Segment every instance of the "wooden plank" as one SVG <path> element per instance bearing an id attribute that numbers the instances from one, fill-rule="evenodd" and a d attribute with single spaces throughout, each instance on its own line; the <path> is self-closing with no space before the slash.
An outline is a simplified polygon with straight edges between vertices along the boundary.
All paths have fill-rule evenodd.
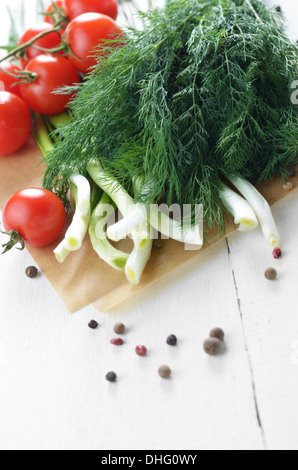
<path id="1" fill-rule="evenodd" d="M 297 217 L 298 209 L 298 196 L 294 194 L 286 201 L 279 202 L 273 210 L 280 232 L 284 248 L 284 254 L 282 259 L 274 261 L 267 252 L 260 247 L 260 236 L 257 232 L 252 234 L 247 238 L 247 242 L 237 234 L 233 234 L 229 239 L 231 265 L 234 272 L 240 301 L 240 307 L 247 346 L 253 374 L 256 397 L 260 413 L 260 418 L 266 438 L 268 449 L 298 450 L 297 426 L 298 404 L 297 400 L 298 388 L 298 320 L 296 303 L 298 254 L 297 245 L 298 221 Z M 270 265 L 278 270 L 278 279 L 272 283 L 266 280 L 263 273 Z"/>
<path id="2" fill-rule="evenodd" d="M 186 449 L 263 449 L 263 441 L 256 414 L 249 367 L 226 246 L 224 240 L 203 255 L 200 265 L 192 261 L 181 277 L 162 281 L 141 299 L 134 300 L 104 316 L 90 306 L 74 316 L 69 315 L 56 293 L 42 275 L 33 281 L 24 277 L 24 268 L 33 261 L 28 253 L 11 252 L 1 259 L 0 372 L 1 376 L 0 399 L 0 448 L 5 449 Z M 226 332 L 226 351 L 219 357 L 211 358 L 202 351 L 202 344 L 210 329 L 220 325 Z M 124 345 L 119 349 L 109 344 L 115 321 L 122 321 L 128 326 Z M 173 369 L 172 380 L 164 381 L 157 374 L 158 367 L 165 363 Z M 120 377 L 117 384 L 107 384 L 104 374 L 114 369 Z M 149 357 L 143 358 L 136 356 L 134 349 L 137 344 L 146 344 Z M 170 348 L 165 341 L 170 333 L 178 335 L 178 347 Z M 100 324 L 98 331 L 89 330 L 87 324 L 94 317 Z"/>

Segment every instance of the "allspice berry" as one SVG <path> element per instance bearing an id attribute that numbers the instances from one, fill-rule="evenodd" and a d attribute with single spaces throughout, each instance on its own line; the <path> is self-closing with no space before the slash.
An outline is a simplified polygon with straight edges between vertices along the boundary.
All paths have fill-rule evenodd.
<path id="1" fill-rule="evenodd" d="M 161 377 L 167 379 L 171 376 L 171 369 L 167 366 L 164 365 L 159 368 L 158 372 L 160 376 Z"/>
<path id="2" fill-rule="evenodd" d="M 203 345 L 204 349 L 205 352 L 209 355 L 214 356 L 219 354 L 221 350 L 221 342 L 219 339 L 215 338 L 210 338 L 206 339 Z"/>
<path id="3" fill-rule="evenodd" d="M 221 341 L 225 340 L 224 339 L 224 335 L 225 337 L 224 331 L 220 328 L 214 328 L 210 333 L 210 338 L 216 338 L 220 340 Z"/>
<path id="4" fill-rule="evenodd" d="M 287 182 L 287 183 L 283 185 L 283 189 L 286 191 L 291 191 L 293 188 L 293 184 L 291 182 Z"/>
<path id="5" fill-rule="evenodd" d="M 277 277 L 277 271 L 273 268 L 268 268 L 265 273 L 265 277 L 269 280 L 275 280 Z"/>
<path id="6" fill-rule="evenodd" d="M 119 322 L 114 325 L 114 332 L 119 335 L 121 335 L 125 333 L 125 325 L 123 323 Z"/>
<path id="7" fill-rule="evenodd" d="M 26 268 L 25 273 L 27 277 L 32 278 L 36 278 L 38 274 L 38 269 L 34 266 L 30 266 Z"/>

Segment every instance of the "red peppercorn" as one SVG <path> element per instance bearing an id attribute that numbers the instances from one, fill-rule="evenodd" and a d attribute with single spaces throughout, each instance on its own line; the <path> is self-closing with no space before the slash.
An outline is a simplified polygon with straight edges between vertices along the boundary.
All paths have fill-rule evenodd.
<path id="1" fill-rule="evenodd" d="M 147 354 L 147 350 L 146 347 L 141 345 L 142 346 L 136 346 L 135 350 L 137 355 L 141 356 L 145 356 Z"/>
<path id="2" fill-rule="evenodd" d="M 279 259 L 281 257 L 282 253 L 280 248 L 275 248 L 273 251 L 273 255 L 275 259 Z"/>
<path id="3" fill-rule="evenodd" d="M 111 338 L 110 343 L 114 345 L 119 346 L 123 345 L 124 341 L 120 338 L 114 338 L 116 339 L 112 339 Z"/>

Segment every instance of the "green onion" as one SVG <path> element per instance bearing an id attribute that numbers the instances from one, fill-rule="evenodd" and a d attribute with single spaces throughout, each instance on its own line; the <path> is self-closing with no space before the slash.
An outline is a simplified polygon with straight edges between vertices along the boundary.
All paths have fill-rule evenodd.
<path id="1" fill-rule="evenodd" d="M 107 176 L 101 165 L 97 161 L 91 160 L 87 166 L 87 170 L 89 174 L 93 180 L 103 191 L 107 193 L 114 202 L 119 209 L 123 216 L 126 217 L 131 209 L 131 207 L 135 208 L 135 203 L 131 196 L 128 194 L 116 180 L 112 178 Z"/>
<path id="2" fill-rule="evenodd" d="M 71 184 L 72 182 L 77 188 L 76 194 L 77 198 L 77 207 L 80 212 L 84 215 L 85 215 L 89 214 L 90 210 L 90 204 L 91 192 L 90 185 L 87 179 L 83 176 L 79 174 L 75 174 L 70 177 Z"/>
<path id="3" fill-rule="evenodd" d="M 77 185 L 76 186 L 73 182 L 71 186 L 76 205 L 76 207 L 72 222 L 67 231 L 65 235 L 65 247 L 70 251 L 76 251 L 80 249 L 88 229 L 89 222 L 91 209 L 90 204 L 90 195 L 89 200 L 85 199 L 86 193 L 86 187 L 89 182 L 83 176 L 80 178 L 73 178 Z M 83 201 L 90 205 L 86 208 L 84 204 L 84 213 L 80 208 L 79 203 Z M 90 185 L 89 187 L 89 195 L 90 193 Z"/>
<path id="4" fill-rule="evenodd" d="M 232 183 L 245 198 L 250 205 L 254 211 L 257 217 L 263 232 L 265 238 L 269 245 L 273 248 L 279 247 L 280 243 L 280 239 L 276 225 L 270 208 L 268 203 L 260 193 L 256 189 L 253 185 L 244 179 L 240 177 L 233 178 L 229 178 Z"/>
<path id="5" fill-rule="evenodd" d="M 142 223 L 147 220 L 147 211 L 145 206 L 141 204 L 136 204 L 128 214 L 128 215 L 117 223 L 113 225 L 109 228 L 107 232 L 110 239 L 114 241 L 118 241 L 125 238 L 137 228 Z"/>
<path id="6" fill-rule="evenodd" d="M 166 238 L 171 238 L 177 241 L 191 245 L 195 245 L 201 247 L 203 244 L 203 239 L 202 228 L 199 223 L 197 224 L 191 224 L 191 221 L 181 220 L 180 222 L 179 222 L 171 218 L 164 212 L 163 212 L 158 204 L 152 204 L 147 206 L 148 220 L 152 227 L 159 232 Z M 135 188 L 136 192 L 141 193 L 144 198 L 150 190 L 150 183 L 144 183 L 140 177 L 135 182 Z"/>
<path id="7" fill-rule="evenodd" d="M 89 232 L 91 243 L 93 248 L 100 258 L 112 267 L 120 271 L 124 271 L 126 263 L 129 255 L 115 248 L 107 241 L 106 233 L 106 225 L 109 218 L 115 211 L 115 207 L 113 206 L 111 198 L 105 193 L 92 213 L 89 228 Z"/>
<path id="8" fill-rule="evenodd" d="M 177 241 L 191 245 L 203 246 L 203 239 L 200 224 L 198 224 L 191 226 L 190 225 L 182 226 L 180 222 L 176 221 L 168 216 L 162 211 L 160 209 L 158 205 L 151 205 L 150 208 L 149 220 L 151 225 L 158 231 L 167 238 L 171 238 Z"/>
<path id="9" fill-rule="evenodd" d="M 54 253 L 56 258 L 59 263 L 63 263 L 68 256 L 71 252 L 71 251 L 66 248 L 66 245 L 65 238 L 57 247 L 54 251 Z"/>
<path id="10" fill-rule="evenodd" d="M 46 158 L 46 154 L 50 151 L 53 150 L 54 146 L 53 142 L 49 136 L 49 133 L 45 123 L 42 116 L 38 115 L 39 114 L 34 114 L 34 116 L 32 128 L 32 132 L 36 143 L 43 154 Z"/>
<path id="11" fill-rule="evenodd" d="M 234 216 L 234 222 L 237 226 L 239 223 L 239 231 L 247 231 L 254 230 L 258 225 L 258 221 L 255 214 L 253 210 L 246 200 L 239 195 L 228 187 L 224 185 L 221 191 L 221 197 L 224 204 L 228 211 Z"/>
<path id="12" fill-rule="evenodd" d="M 132 236 L 134 243 L 134 250 L 128 258 L 125 268 L 125 271 L 128 281 L 134 284 L 138 284 L 144 269 L 150 257 L 152 249 L 153 242 L 150 235 L 150 226 L 146 222 L 146 229 L 143 224 L 139 230 L 132 230 Z M 90 161 L 87 166 L 87 171 L 95 183 L 105 191 L 118 207 L 124 218 L 129 216 L 131 210 L 133 214 L 134 209 L 137 207 L 135 202 L 116 180 L 107 176 L 102 167 L 98 162 Z"/>
<path id="13" fill-rule="evenodd" d="M 136 285 L 140 283 L 141 277 L 146 266 L 150 258 L 152 250 L 153 241 L 150 235 L 150 226 L 147 222 L 147 232 L 148 238 L 144 240 L 140 244 L 136 244 L 132 252 L 127 261 L 125 269 L 125 273 L 127 278 L 129 282 Z"/>
<path id="14" fill-rule="evenodd" d="M 69 124 L 70 120 L 70 116 L 68 112 L 64 112 L 62 113 L 57 115 L 47 116 L 48 121 L 50 122 L 54 129 L 58 129 L 63 127 Z"/>

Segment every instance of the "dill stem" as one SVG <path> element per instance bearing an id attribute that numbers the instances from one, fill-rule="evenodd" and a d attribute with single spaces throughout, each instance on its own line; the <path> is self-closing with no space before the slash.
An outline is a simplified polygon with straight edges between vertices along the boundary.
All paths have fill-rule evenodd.
<path id="1" fill-rule="evenodd" d="M 260 23 L 264 24 L 264 23 L 261 19 L 257 13 L 255 9 L 251 3 L 250 0 L 245 0 L 245 1 L 250 8 L 254 14 L 256 18 Z"/>

